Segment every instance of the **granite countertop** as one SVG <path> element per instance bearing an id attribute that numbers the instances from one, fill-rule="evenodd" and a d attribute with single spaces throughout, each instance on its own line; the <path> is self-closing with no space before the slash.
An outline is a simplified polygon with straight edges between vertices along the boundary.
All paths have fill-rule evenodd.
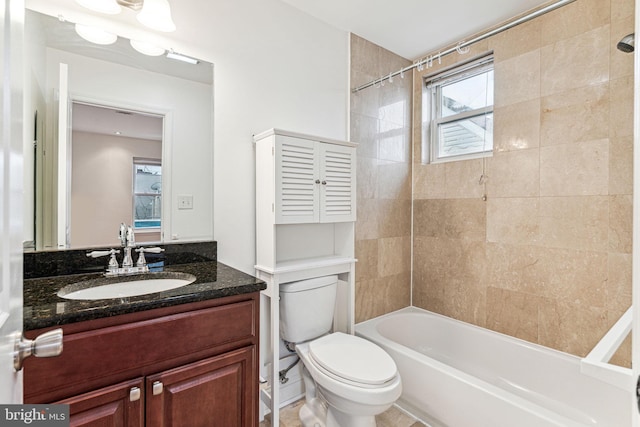
<path id="1" fill-rule="evenodd" d="M 102 273 L 75 274 L 26 279 L 24 283 L 24 330 L 32 330 L 153 309 L 260 291 L 266 288 L 265 282 L 216 261 L 210 261 L 165 266 L 163 271 L 193 274 L 197 278 L 193 283 L 171 290 L 132 297 L 84 301 L 65 299 L 57 296 L 57 292 L 65 286 L 89 280 L 103 280 Z"/>

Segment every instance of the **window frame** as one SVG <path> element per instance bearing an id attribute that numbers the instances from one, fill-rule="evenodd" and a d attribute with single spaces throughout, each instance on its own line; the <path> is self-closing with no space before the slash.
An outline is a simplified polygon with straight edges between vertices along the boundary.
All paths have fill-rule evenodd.
<path id="1" fill-rule="evenodd" d="M 159 220 L 159 225 L 155 226 L 139 227 L 136 226 L 136 196 L 152 196 L 159 197 L 162 210 L 162 203 L 163 195 L 162 186 L 159 193 L 136 192 L 136 183 L 138 166 L 157 166 L 161 167 L 161 172 L 160 176 L 163 180 L 162 159 L 148 158 L 134 157 L 133 160 L 132 193 L 132 219 L 134 230 L 137 232 L 143 232 L 147 231 L 151 232 L 159 231 L 162 227 L 162 214 Z"/>
<path id="2" fill-rule="evenodd" d="M 494 63 L 493 52 L 462 64 L 458 64 L 424 78 L 425 86 L 425 92 L 423 96 L 423 105 L 428 114 L 422 114 L 427 124 L 427 129 L 424 136 L 423 149 L 423 163 L 438 163 L 487 157 L 491 157 L 493 152 L 493 135 L 491 139 L 491 146 L 472 153 L 444 156 L 440 155 L 440 127 L 444 124 L 458 122 L 469 118 L 493 115 L 495 100 L 488 106 L 443 117 L 442 112 L 442 88 L 446 85 L 471 78 L 494 70 Z M 493 90 L 492 99 L 495 92 L 495 85 Z"/>

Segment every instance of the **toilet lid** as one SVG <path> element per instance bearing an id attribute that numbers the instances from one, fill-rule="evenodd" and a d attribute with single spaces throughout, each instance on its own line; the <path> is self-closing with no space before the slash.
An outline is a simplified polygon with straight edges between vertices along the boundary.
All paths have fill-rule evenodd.
<path id="1" fill-rule="evenodd" d="M 386 352 L 376 345 L 362 338 L 337 332 L 312 341 L 309 345 L 309 354 L 317 364 L 335 375 L 357 383 L 373 385 L 383 384 L 395 377 L 397 373 L 396 365 L 393 360 Z"/>

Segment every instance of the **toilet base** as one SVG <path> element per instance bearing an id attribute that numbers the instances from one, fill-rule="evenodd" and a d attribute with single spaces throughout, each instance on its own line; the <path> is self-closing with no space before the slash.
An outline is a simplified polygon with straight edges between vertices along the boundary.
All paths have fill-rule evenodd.
<path id="1" fill-rule="evenodd" d="M 327 416 L 327 408 L 325 403 L 318 398 L 314 398 L 310 400 L 307 400 L 299 410 L 299 417 L 303 427 L 327 427 L 325 423 Z"/>
<path id="2" fill-rule="evenodd" d="M 334 408 L 328 408 L 326 403 L 319 398 L 314 398 L 304 403 L 299 412 L 299 417 L 303 427 L 376 427 L 375 416 L 356 416 L 344 414 Z"/>

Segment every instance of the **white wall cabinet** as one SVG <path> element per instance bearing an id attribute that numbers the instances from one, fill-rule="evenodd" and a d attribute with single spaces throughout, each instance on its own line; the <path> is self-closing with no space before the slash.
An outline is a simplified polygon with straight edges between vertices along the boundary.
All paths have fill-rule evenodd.
<path id="1" fill-rule="evenodd" d="M 355 268 L 356 172 L 356 143 L 334 140 L 276 129 L 272 129 L 254 136 L 256 155 L 256 275 L 267 283 L 267 289 L 262 292 L 261 365 L 261 377 L 267 382 L 261 390 L 261 400 L 271 409 L 273 425 L 278 425 L 278 410 L 281 406 L 279 376 L 280 348 L 279 325 L 279 284 L 336 274 L 339 278 L 334 330 L 353 333 L 355 297 L 354 286 Z"/>
<path id="2" fill-rule="evenodd" d="M 275 189 L 274 198 L 275 224 L 355 221 L 355 148 L 352 144 L 344 142 L 334 143 L 321 142 L 303 138 L 274 134 Z"/>

